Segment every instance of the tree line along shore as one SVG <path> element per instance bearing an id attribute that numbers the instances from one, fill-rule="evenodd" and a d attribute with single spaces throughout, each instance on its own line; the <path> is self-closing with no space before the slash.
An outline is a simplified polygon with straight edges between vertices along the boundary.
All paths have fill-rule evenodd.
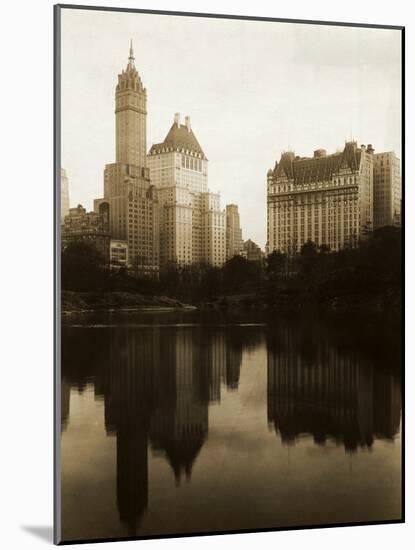
<path id="1" fill-rule="evenodd" d="M 310 241 L 304 244 L 298 254 L 290 256 L 275 250 L 262 261 L 251 261 L 236 255 L 220 268 L 202 264 L 185 266 L 171 264 L 160 272 L 159 280 L 130 274 L 126 269 L 110 270 L 104 267 L 102 259 L 94 248 L 82 242 L 72 242 L 62 252 L 61 266 L 62 312 L 109 309 L 174 308 L 228 309 L 232 308 L 301 309 L 305 307 L 314 307 L 336 309 L 362 309 L 382 311 L 389 310 L 399 312 L 401 307 L 402 279 L 402 233 L 400 227 L 386 226 L 375 231 L 362 240 L 357 247 L 333 251 Z"/>

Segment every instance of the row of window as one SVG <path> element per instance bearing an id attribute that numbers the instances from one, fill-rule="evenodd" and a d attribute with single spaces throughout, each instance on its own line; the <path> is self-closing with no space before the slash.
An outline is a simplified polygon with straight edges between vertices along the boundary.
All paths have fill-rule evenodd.
<path id="1" fill-rule="evenodd" d="M 182 155 L 181 160 L 181 164 L 182 168 L 193 170 L 200 172 L 202 171 L 202 160 L 197 158 L 191 157 L 184 155 Z"/>
<path id="2" fill-rule="evenodd" d="M 323 189 L 329 187 L 335 186 L 336 187 L 344 185 L 352 185 L 358 183 L 358 177 L 350 177 L 342 179 L 340 178 L 338 179 L 336 178 L 330 181 L 323 182 L 297 183 L 276 184 L 272 186 L 272 193 L 278 193 L 294 191 L 300 191 L 312 189 Z"/>

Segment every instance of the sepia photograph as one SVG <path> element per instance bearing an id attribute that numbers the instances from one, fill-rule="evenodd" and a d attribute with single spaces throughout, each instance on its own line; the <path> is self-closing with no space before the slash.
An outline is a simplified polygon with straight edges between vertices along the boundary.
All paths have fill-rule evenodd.
<path id="1" fill-rule="evenodd" d="M 404 57 L 404 27 L 61 5 L 54 6 L 55 88 L 55 543 L 78 543 L 404 522 L 403 405 Z"/>

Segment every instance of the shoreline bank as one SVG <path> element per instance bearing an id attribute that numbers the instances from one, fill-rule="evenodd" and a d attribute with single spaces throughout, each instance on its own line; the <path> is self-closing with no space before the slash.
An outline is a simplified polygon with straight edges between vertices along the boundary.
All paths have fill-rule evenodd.
<path id="1" fill-rule="evenodd" d="M 189 304 L 178 299 L 165 296 L 153 296 L 124 292 L 85 292 L 63 291 L 61 298 L 61 316 L 103 312 L 110 313 L 125 312 L 153 312 L 158 313 L 178 311 L 217 311 L 221 312 L 244 311 L 273 311 L 298 312 L 311 309 L 321 311 L 353 313 L 365 312 L 370 313 L 388 313 L 399 314 L 401 307 L 400 297 L 393 293 L 389 296 L 369 296 L 353 295 L 333 296 L 322 301 L 317 300 L 315 296 L 295 292 L 289 294 L 283 293 L 275 295 L 271 298 L 263 294 L 251 293 L 219 296 L 209 300 L 204 300 Z"/>
<path id="2" fill-rule="evenodd" d="M 146 312 L 158 312 L 180 310 L 193 310 L 197 308 L 193 305 L 184 303 L 176 299 L 165 296 L 149 296 L 140 294 L 124 292 L 86 292 L 62 291 L 61 296 L 61 315 L 67 315 L 100 312 L 135 312 L 139 311 Z"/>

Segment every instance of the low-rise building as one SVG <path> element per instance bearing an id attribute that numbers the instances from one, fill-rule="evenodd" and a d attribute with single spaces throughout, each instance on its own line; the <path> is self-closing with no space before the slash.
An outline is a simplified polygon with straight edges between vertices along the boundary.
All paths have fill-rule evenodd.
<path id="1" fill-rule="evenodd" d="M 128 247 L 128 242 L 124 240 L 111 239 L 110 244 L 110 267 L 115 269 L 120 268 L 129 268 Z"/>
<path id="2" fill-rule="evenodd" d="M 61 244 L 63 249 L 70 243 L 76 241 L 84 242 L 95 247 L 95 249 L 102 255 L 104 265 L 109 265 L 110 257 L 110 243 L 111 239 L 109 229 L 109 214 L 108 205 L 104 203 L 100 208 L 100 212 L 87 212 L 85 208 L 81 205 L 69 209 L 69 213 L 65 218 L 61 226 Z"/>
<path id="3" fill-rule="evenodd" d="M 258 245 L 250 239 L 249 239 L 243 243 L 243 247 L 241 253 L 243 257 L 250 261 L 262 261 L 264 258 L 264 253 Z"/>

